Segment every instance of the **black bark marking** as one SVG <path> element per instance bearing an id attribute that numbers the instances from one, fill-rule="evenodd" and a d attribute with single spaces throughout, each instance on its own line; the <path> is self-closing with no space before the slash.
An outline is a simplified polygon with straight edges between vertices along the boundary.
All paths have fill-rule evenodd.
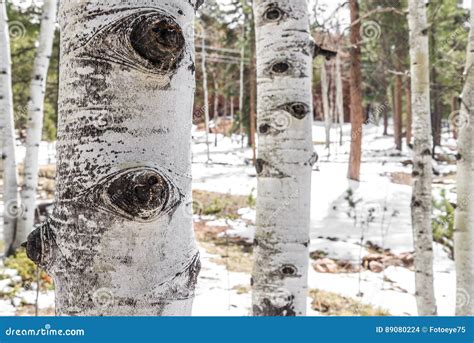
<path id="1" fill-rule="evenodd" d="M 458 152 L 455 156 L 457 161 L 460 161 L 462 159 L 462 155 L 459 153 Z"/>
<path id="2" fill-rule="evenodd" d="M 260 305 L 253 305 L 253 315 L 256 316 L 296 316 L 296 313 L 294 309 L 293 301 L 294 297 L 292 295 L 288 300 L 287 304 L 281 307 L 276 306 L 272 304 L 270 300 L 266 298 L 264 298 Z"/>
<path id="3" fill-rule="evenodd" d="M 267 8 L 263 15 L 263 21 L 270 22 L 278 22 L 284 19 L 287 15 L 287 13 L 282 10 L 278 5 L 277 3 L 270 3 Z"/>
<path id="4" fill-rule="evenodd" d="M 85 206 L 94 206 L 125 218 L 131 220 L 142 222 L 151 222 L 165 215 L 171 215 L 182 202 L 184 197 L 177 187 L 168 176 L 154 168 L 143 167 L 126 169 L 115 173 L 99 181 L 97 185 L 85 191 L 85 195 L 79 195 Z"/>
<path id="5" fill-rule="evenodd" d="M 26 242 L 21 245 L 26 248 L 26 251 L 28 258 L 41 268 L 46 269 L 51 263 L 53 259 L 53 249 L 55 245 L 55 240 L 54 235 L 49 224 L 49 222 L 45 222 L 41 227 L 37 228 L 29 234 Z"/>
<path id="6" fill-rule="evenodd" d="M 271 130 L 271 126 L 270 125 L 265 123 L 265 124 L 260 125 L 259 128 L 259 132 L 262 134 L 266 134 Z"/>
<path id="7" fill-rule="evenodd" d="M 266 177 L 279 178 L 281 179 L 290 177 L 276 168 L 266 161 L 260 158 L 256 160 L 256 171 L 258 176 L 261 177 Z"/>
<path id="8" fill-rule="evenodd" d="M 288 264 L 287 265 L 283 265 L 280 269 L 280 273 L 285 277 L 293 277 L 297 275 L 298 270 L 297 270 L 296 266 Z"/>
<path id="9" fill-rule="evenodd" d="M 279 108 L 283 109 L 289 113 L 295 118 L 300 120 L 305 118 L 309 112 L 309 106 L 304 103 L 300 102 L 292 102 L 284 105 Z"/>
<path id="10" fill-rule="evenodd" d="M 182 59 L 185 45 L 185 39 L 179 25 L 170 18 L 165 17 L 158 19 L 154 16 L 138 22 L 133 28 L 130 35 L 131 44 L 134 50 L 142 57 L 147 60 L 161 71 L 165 71 L 176 70 L 179 62 Z"/>
<path id="11" fill-rule="evenodd" d="M 422 153 L 422 155 L 429 156 L 431 156 L 432 155 L 431 150 L 432 149 L 427 149 L 429 148 L 425 149 L 424 149 Z"/>
<path id="12" fill-rule="evenodd" d="M 281 61 L 274 63 L 271 68 L 273 73 L 278 74 L 284 74 L 288 72 L 290 68 L 290 65 L 285 61 Z"/>

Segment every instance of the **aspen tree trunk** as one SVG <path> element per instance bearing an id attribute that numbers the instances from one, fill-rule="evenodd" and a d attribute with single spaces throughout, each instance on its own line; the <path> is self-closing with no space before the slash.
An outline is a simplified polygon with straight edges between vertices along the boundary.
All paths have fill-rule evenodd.
<path id="1" fill-rule="evenodd" d="M 28 120 L 26 146 L 26 152 L 24 164 L 25 168 L 24 182 L 21 192 L 21 201 L 24 211 L 18 220 L 18 226 L 16 239 L 18 244 L 25 242 L 28 235 L 34 228 L 34 224 L 36 205 L 36 198 L 39 167 L 39 147 L 42 135 L 44 111 L 44 101 L 46 86 L 47 76 L 54 38 L 56 21 L 57 0 L 46 0 L 43 5 L 43 11 L 40 30 L 39 43 L 37 50 L 30 89 L 30 99 L 28 107 Z"/>
<path id="2" fill-rule="evenodd" d="M 336 57 L 336 81 L 335 79 L 336 85 L 336 109 L 339 123 L 340 135 L 339 142 L 342 147 L 343 141 L 343 136 L 344 114 L 344 110 L 343 89 L 342 74 L 341 67 L 340 50 Z"/>
<path id="3" fill-rule="evenodd" d="M 250 139 L 250 143 L 252 150 L 252 160 L 254 167 L 256 164 L 257 155 L 256 138 L 256 108 L 255 110 L 256 102 L 257 85 L 256 82 L 256 71 L 255 58 L 253 55 L 255 54 L 253 51 L 251 60 L 251 72 L 250 83 L 251 87 L 250 96 L 250 122 L 249 129 Z"/>
<path id="4" fill-rule="evenodd" d="M 242 30 L 241 45 L 242 43 L 241 50 L 240 73 L 240 85 L 239 108 L 239 133 L 241 137 L 241 145 L 243 149 L 244 143 L 243 120 L 244 93 L 244 72 L 245 66 L 244 62 L 245 56 L 245 21 L 244 21 Z"/>
<path id="5" fill-rule="evenodd" d="M 285 1 L 254 0 L 257 55 L 257 124 L 259 136 L 257 165 L 258 181 L 257 213 L 253 272 L 252 276 L 253 294 L 253 314 L 257 316 L 299 316 L 305 314 L 306 309 L 311 177 L 312 166 L 318 157 L 313 151 L 311 132 L 312 118 L 312 60 L 314 44 L 309 33 L 308 3 L 304 0 Z"/>
<path id="6" fill-rule="evenodd" d="M 395 75 L 394 96 L 394 132 L 395 146 L 397 150 L 402 150 L 402 75 Z M 401 64 L 399 58 L 399 54 L 397 54 L 396 59 L 396 68 L 397 72 L 401 72 Z"/>
<path id="7" fill-rule="evenodd" d="M 406 85 L 406 109 L 407 113 L 406 134 L 406 139 L 407 145 L 411 145 L 412 141 L 412 123 L 413 117 L 412 119 L 411 88 L 411 82 L 410 78 L 407 78 Z"/>
<path id="8" fill-rule="evenodd" d="M 61 49 L 59 111 L 57 154 L 57 202 L 50 219 L 28 237 L 27 250 L 29 257 L 53 276 L 56 288 L 56 310 L 59 315 L 190 315 L 195 285 L 200 266 L 198 251 L 194 240 L 191 215 L 187 214 L 191 195 L 191 131 L 194 87 L 194 35 L 192 23 L 196 9 L 201 2 L 179 0 L 168 2 L 145 0 L 111 0 L 105 3 L 79 0 L 62 0 L 60 5 Z"/>
<path id="9" fill-rule="evenodd" d="M 213 77 L 214 81 L 214 112 L 213 116 L 214 122 L 214 132 L 215 130 L 214 139 L 214 146 L 217 147 L 218 141 L 217 143 L 218 135 L 219 115 L 218 107 L 219 105 L 219 99 L 218 88 L 217 75 L 214 73 Z"/>
<path id="10" fill-rule="evenodd" d="M 330 153 L 330 135 L 332 120 L 331 116 L 331 112 L 329 100 L 330 95 L 328 82 L 327 69 L 326 70 L 327 64 L 325 60 L 321 67 L 321 84 L 323 109 L 325 126 L 325 146 L 328 151 L 328 157 Z"/>
<path id="11" fill-rule="evenodd" d="M 18 180 L 15 149 L 15 137 L 13 104 L 10 44 L 9 30 L 7 14 L 6 1 L 0 2 L 0 126 L 2 142 L 3 176 L 3 201 L 4 205 L 3 222 L 3 228 L 5 251 L 8 255 L 13 253 L 14 249 L 18 247 L 15 243 L 17 222 L 17 218 L 21 212 L 21 208 L 19 204 L 18 184 Z"/>
<path id="12" fill-rule="evenodd" d="M 474 189 L 474 79 L 474 31 L 472 27 L 472 23 L 474 14 L 474 0 L 471 6 L 471 30 L 470 30 L 465 73 L 465 83 L 462 95 L 461 110 L 458 121 L 458 147 L 457 192 L 458 199 L 456 213 L 454 238 L 455 246 L 455 256 L 457 283 L 456 315 L 465 316 L 474 316 L 474 251 L 473 247 L 474 241 L 474 197 L 473 193 Z"/>
<path id="13" fill-rule="evenodd" d="M 209 99 L 208 82 L 207 78 L 206 55 L 206 34 L 203 24 L 201 31 L 202 39 L 202 49 L 201 47 L 202 55 L 202 71 L 203 79 L 204 101 L 205 127 L 206 150 L 207 156 L 207 162 L 211 161 L 210 160 L 210 151 L 209 128 L 209 123 L 210 119 L 209 108 Z"/>
<path id="14" fill-rule="evenodd" d="M 361 150 L 364 118 L 362 102 L 362 85 L 361 62 L 361 49 L 360 44 L 361 38 L 360 29 L 361 27 L 359 13 L 359 5 L 358 0 L 350 0 L 349 2 L 351 17 L 350 44 L 351 42 L 351 70 L 350 74 L 351 94 L 351 122 L 352 126 L 351 133 L 351 144 L 349 162 L 348 178 L 356 181 L 360 181 L 360 172 L 362 152 Z"/>
<path id="15" fill-rule="evenodd" d="M 420 316 L 433 315 L 437 313 L 433 281 L 433 251 L 432 246 L 433 242 L 431 222 L 432 178 L 432 144 L 430 108 L 429 49 L 428 45 L 426 7 L 424 1 L 409 0 L 409 13 L 408 18 L 410 34 L 411 77 L 414 145 L 413 150 L 413 180 L 414 178 L 412 201 L 411 205 L 415 252 L 415 273 L 416 295 L 418 310 Z"/>

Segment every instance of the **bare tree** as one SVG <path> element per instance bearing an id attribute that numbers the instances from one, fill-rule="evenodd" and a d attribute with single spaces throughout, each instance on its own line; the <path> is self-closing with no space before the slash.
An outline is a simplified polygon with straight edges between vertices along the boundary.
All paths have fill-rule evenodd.
<path id="1" fill-rule="evenodd" d="M 415 271 L 416 297 L 419 315 L 436 315 L 437 312 L 433 281 L 433 240 L 431 222 L 432 180 L 432 144 L 430 110 L 429 45 L 428 47 L 426 7 L 424 1 L 409 0 L 409 11 L 408 18 L 410 33 L 411 83 L 412 97 L 413 125 L 413 137 L 414 141 L 413 152 L 413 177 L 414 181 L 411 207 L 412 211 L 412 220 L 415 250 Z"/>
<path id="2" fill-rule="evenodd" d="M 351 47 L 350 51 L 351 59 L 350 83 L 351 93 L 351 122 L 352 126 L 351 133 L 351 145 L 349 163 L 348 179 L 360 181 L 360 172 L 362 152 L 362 143 L 363 125 L 364 119 L 362 101 L 362 84 L 361 61 L 361 49 L 360 45 L 361 39 L 361 24 L 359 12 L 359 5 L 358 0 L 349 0 L 351 19 L 350 39 Z"/>
<path id="3" fill-rule="evenodd" d="M 194 65 L 194 37 L 193 18 L 200 1 L 179 0 L 171 2 L 143 0 L 116 0 L 105 2 L 66 0 L 60 3 L 61 49 L 59 115 L 57 153 L 57 184 L 55 208 L 48 221 L 28 236 L 27 251 L 29 257 L 53 276 L 56 288 L 56 312 L 61 315 L 190 315 L 195 286 L 200 264 L 192 228 L 192 216 L 188 214 L 191 195 L 191 137 L 193 98 L 195 86 Z"/>
<path id="4" fill-rule="evenodd" d="M 473 193 L 474 187 L 474 77 L 474 31 L 471 25 L 468 44 L 465 74 L 465 83 L 461 98 L 461 110 L 456 121 L 458 134 L 458 158 L 457 181 L 457 193 L 458 199 L 457 203 L 454 238 L 455 244 L 455 257 L 457 284 L 456 315 L 467 316 L 474 316 L 474 252 L 473 248 L 474 240 L 474 197 Z M 474 16 L 474 0 L 471 0 L 471 24 Z"/>
<path id="5" fill-rule="evenodd" d="M 39 146 L 41 141 L 44 115 L 44 101 L 46 86 L 47 76 L 54 38 L 56 21 L 57 0 L 45 0 L 43 6 L 43 11 L 39 39 L 39 44 L 37 49 L 33 71 L 33 75 L 30 88 L 30 99 L 28 107 L 28 120 L 26 146 L 26 154 L 24 164 L 24 182 L 21 192 L 21 202 L 24 210 L 18 221 L 17 238 L 17 245 L 25 241 L 29 233 L 33 230 L 34 224 L 36 205 L 36 198 L 39 168 Z"/>
<path id="6" fill-rule="evenodd" d="M 15 153 L 15 139 L 14 118 L 11 74 L 11 62 L 9 29 L 7 13 L 6 2 L 2 1 L 0 4 L 0 128 L 2 143 L 3 183 L 3 201 L 4 205 L 3 222 L 3 230 L 4 234 L 5 250 L 7 254 L 11 254 L 18 245 L 15 245 L 16 239 L 17 218 L 21 211 L 19 204 L 17 165 Z"/>
<path id="7" fill-rule="evenodd" d="M 307 2 L 303 0 L 280 0 L 269 2 L 265 0 L 254 0 L 257 55 L 257 105 L 258 157 L 256 165 L 258 180 L 257 212 L 254 257 L 254 265 L 252 274 L 253 294 L 253 314 L 257 316 L 287 316 L 304 315 L 306 311 L 311 178 L 312 166 L 317 158 L 313 150 L 311 133 L 312 117 L 312 58 L 314 46 L 309 31 L 309 18 Z"/>

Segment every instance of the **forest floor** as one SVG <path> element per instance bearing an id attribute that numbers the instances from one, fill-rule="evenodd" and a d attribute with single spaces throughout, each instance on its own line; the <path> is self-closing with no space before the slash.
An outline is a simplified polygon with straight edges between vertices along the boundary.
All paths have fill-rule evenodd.
<path id="1" fill-rule="evenodd" d="M 320 122 L 314 125 L 315 148 L 320 157 L 313 170 L 308 308 L 308 315 L 416 315 L 416 306 L 414 294 L 413 249 L 410 214 L 411 185 L 411 151 L 406 145 L 402 153 L 394 149 L 393 136 L 383 136 L 380 127 L 369 125 L 364 127 L 362 177 L 359 183 L 348 181 L 346 177 L 349 152 L 350 125 L 344 125 L 344 143 L 340 147 L 338 129 L 332 129 L 331 155 L 324 147 L 324 128 Z M 257 180 L 255 170 L 251 164 L 252 154 L 251 149 L 241 147 L 238 136 L 231 138 L 218 135 L 216 148 L 211 134 L 211 161 L 208 162 L 203 132 L 194 132 L 193 159 L 193 192 L 195 204 L 194 222 L 196 235 L 201 252 L 202 268 L 199 278 L 193 314 L 201 316 L 245 316 L 250 314 L 251 299 L 250 288 Z M 34 315 L 34 304 L 36 300 L 35 282 L 21 283 L 13 267 L 0 267 L 0 315 Z M 440 315 L 453 315 L 455 307 L 455 272 L 449 244 L 434 243 L 435 261 L 435 287 Z M 434 199 L 455 200 L 455 143 L 445 135 L 441 153 L 435 166 Z M 54 167 L 48 167 L 55 159 L 51 153 L 52 145 L 43 143 L 41 157 L 42 171 L 40 195 L 42 199 L 51 198 L 54 187 Z M 39 296 L 40 314 L 53 314 L 54 294 L 52 290 L 43 289 Z M 19 149 L 20 160 L 23 152 Z"/>

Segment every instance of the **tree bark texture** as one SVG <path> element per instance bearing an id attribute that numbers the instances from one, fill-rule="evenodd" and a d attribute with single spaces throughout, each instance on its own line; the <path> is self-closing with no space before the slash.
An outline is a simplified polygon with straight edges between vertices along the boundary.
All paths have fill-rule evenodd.
<path id="1" fill-rule="evenodd" d="M 312 117 L 312 62 L 314 47 L 309 31 L 309 18 L 306 0 L 296 0 L 289 2 L 285 0 L 255 0 L 254 5 L 257 51 L 257 105 L 258 155 L 256 166 L 258 177 L 257 217 L 252 278 L 253 292 L 252 296 L 253 314 L 257 316 L 300 316 L 306 313 L 311 178 L 312 166 L 317 158 L 313 150 L 311 133 Z"/>
<path id="2" fill-rule="evenodd" d="M 151 315 L 190 315 L 197 276 L 200 268 L 199 255 L 192 230 L 191 199 L 191 137 L 193 98 L 195 86 L 194 43 L 193 18 L 200 2 L 188 1 L 159 2 L 148 0 L 111 0 L 106 2 L 63 0 L 60 5 L 61 49 L 56 202 L 52 217 L 28 237 L 27 250 L 29 257 L 53 276 L 56 288 L 56 310 L 59 315 Z"/>
<path id="3" fill-rule="evenodd" d="M 432 143 L 430 109 L 430 89 L 428 31 L 425 2 L 416 0 L 409 0 L 409 12 L 408 16 L 410 35 L 411 78 L 413 123 L 413 136 L 414 140 L 413 153 L 413 190 L 411 207 L 415 252 L 415 281 L 418 312 L 419 316 L 433 315 L 437 313 L 433 281 L 433 240 L 431 223 L 432 179 Z"/>

